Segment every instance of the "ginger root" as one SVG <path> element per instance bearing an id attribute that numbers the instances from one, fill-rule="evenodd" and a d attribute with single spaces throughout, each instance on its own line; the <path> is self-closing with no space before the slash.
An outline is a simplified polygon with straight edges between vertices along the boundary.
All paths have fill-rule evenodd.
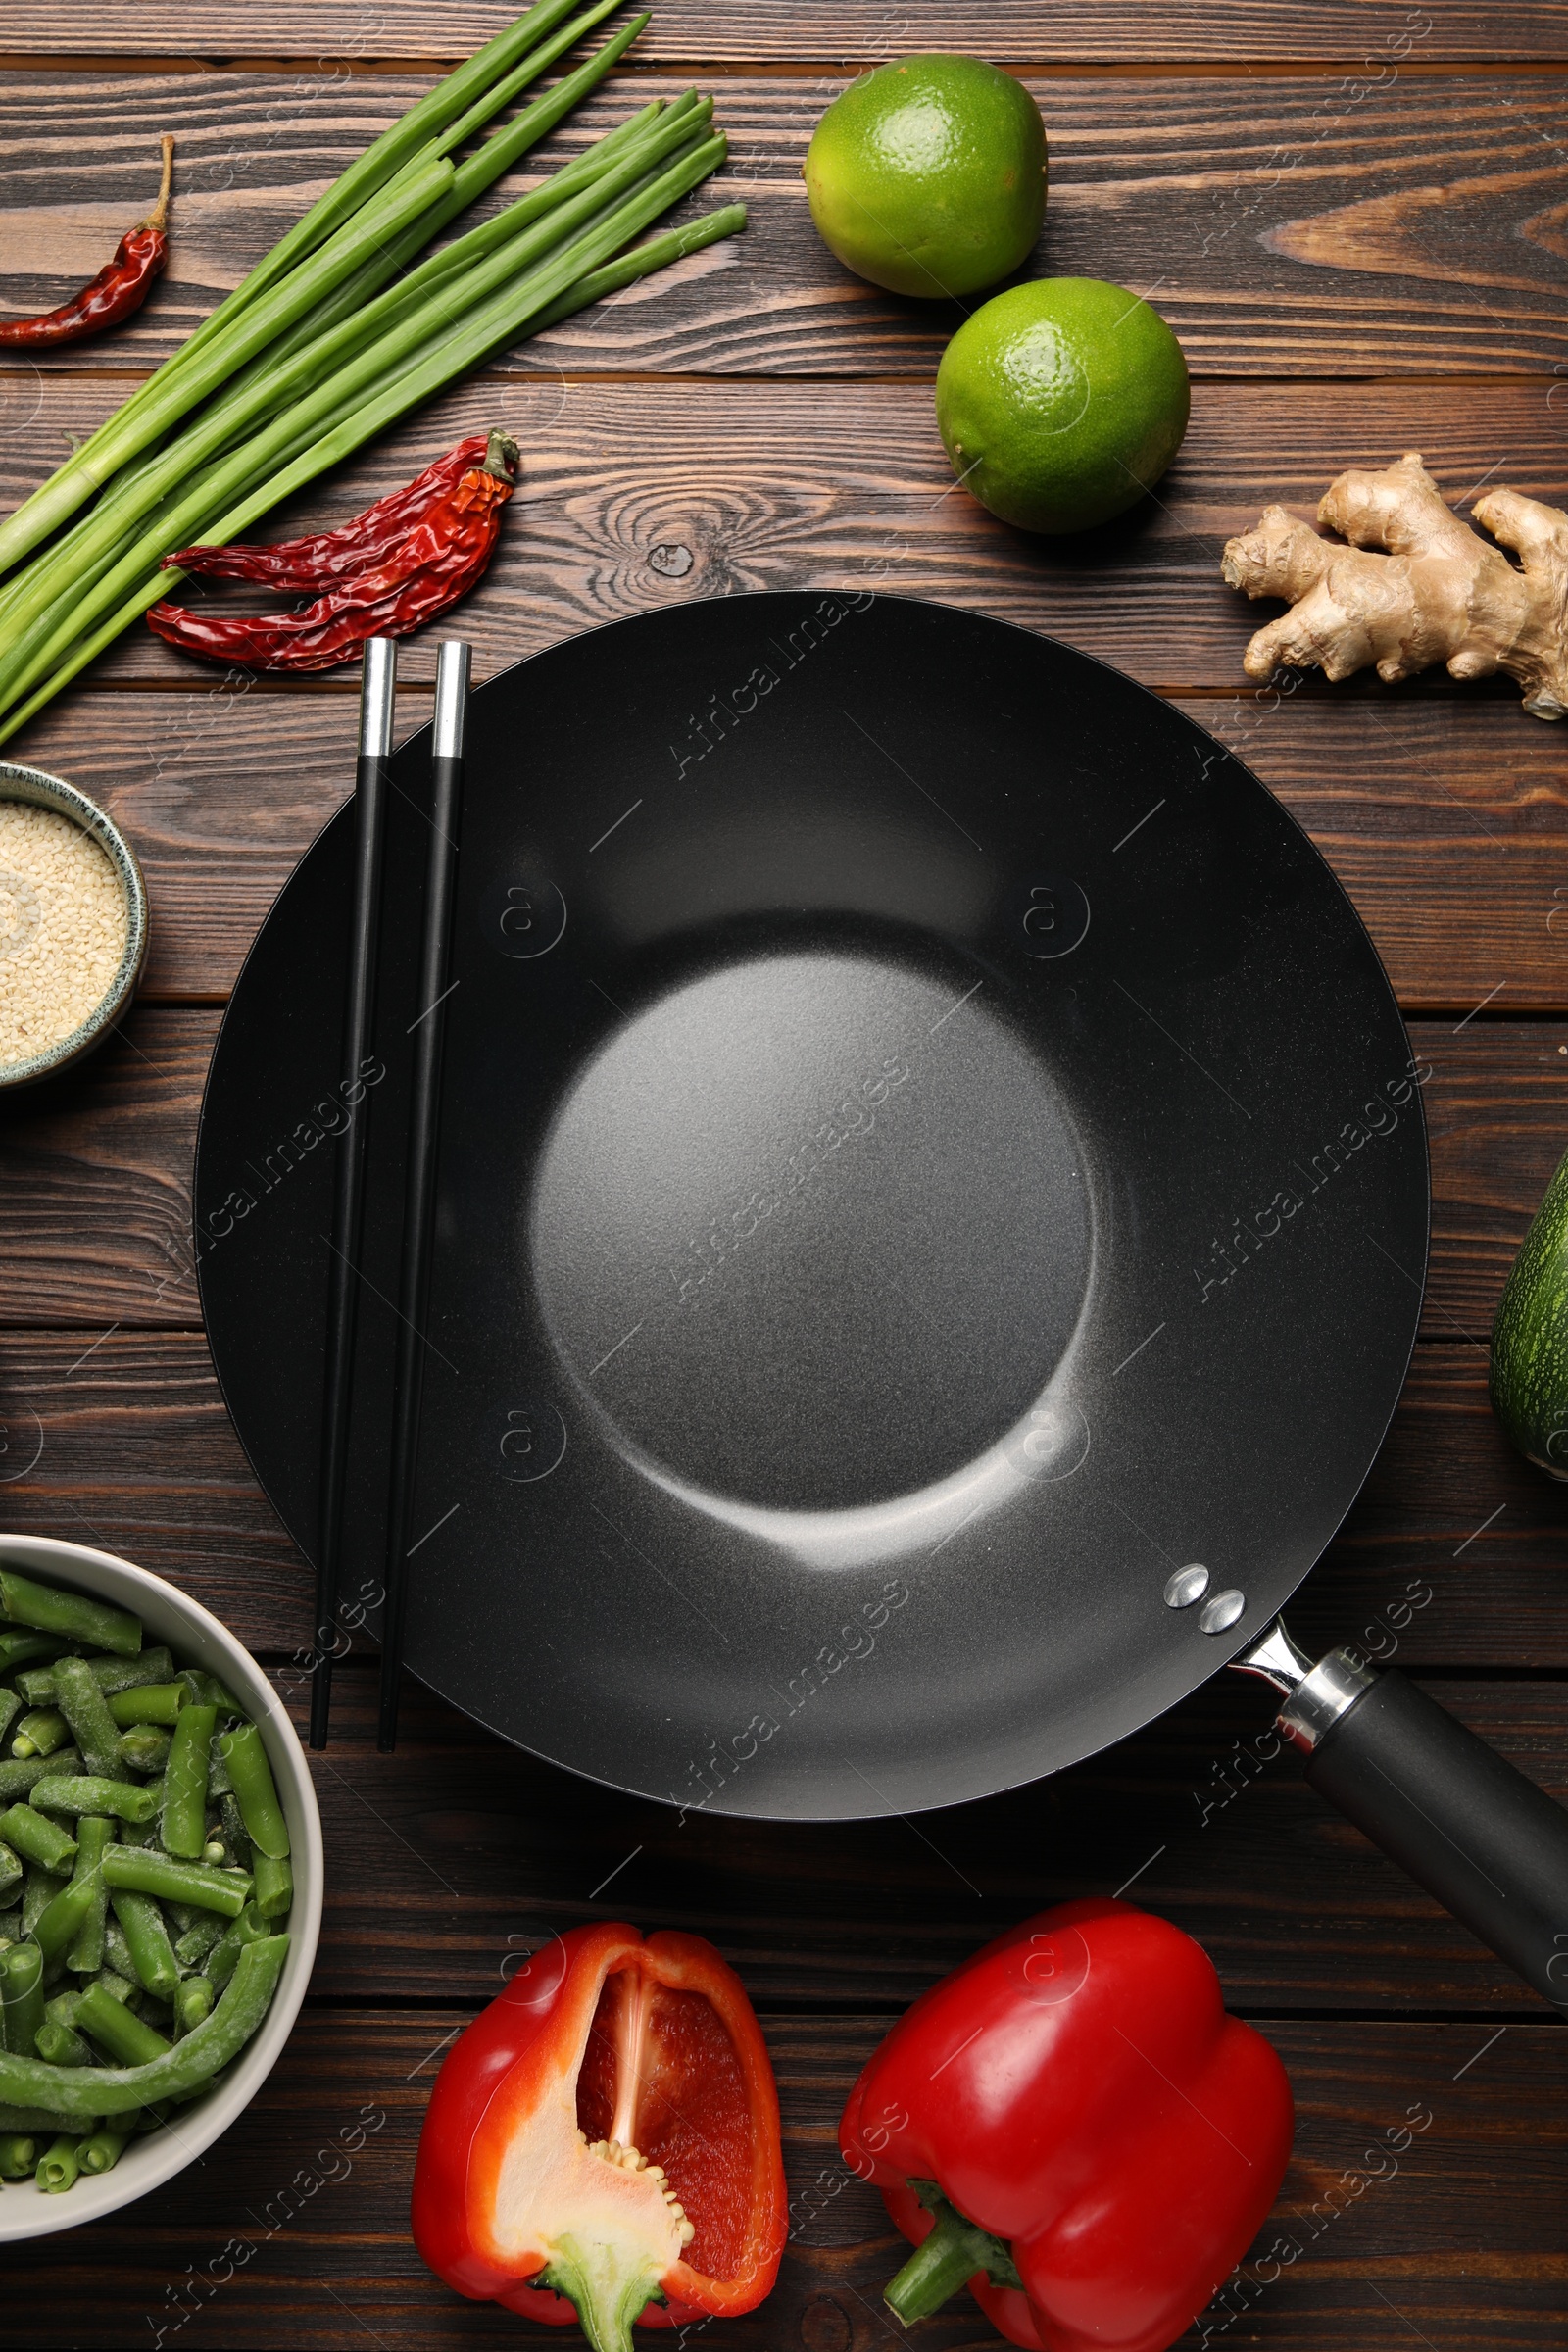
<path id="1" fill-rule="evenodd" d="M 1254 530 L 1228 541 L 1221 560 L 1224 579 L 1250 597 L 1282 597 L 1293 609 L 1252 635 L 1243 662 L 1248 676 L 1266 681 L 1278 666 L 1319 667 L 1334 681 L 1373 663 L 1386 683 L 1402 679 L 1443 661 L 1454 678 L 1474 678 L 1501 670 L 1523 686 L 1525 710 L 1548 720 L 1568 715 L 1568 514 L 1510 490 L 1496 488 L 1475 504 L 1473 518 L 1521 559 L 1518 566 L 1451 511 L 1416 452 L 1380 471 L 1350 468 L 1334 481 L 1318 508 L 1318 520 L 1350 544 L 1328 540 L 1276 504 L 1265 511 Z"/>

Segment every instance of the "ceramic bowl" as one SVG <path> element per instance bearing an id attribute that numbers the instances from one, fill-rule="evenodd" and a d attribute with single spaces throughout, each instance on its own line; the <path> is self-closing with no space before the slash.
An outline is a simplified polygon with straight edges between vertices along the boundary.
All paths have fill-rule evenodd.
<path id="1" fill-rule="evenodd" d="M 271 1685 L 244 1647 L 211 1613 L 170 1584 L 122 1559 L 67 1542 L 18 1535 L 0 1535 L 0 1567 L 110 1601 L 140 1616 L 150 1642 L 167 1644 L 180 1660 L 214 1673 L 232 1691 L 260 1727 L 290 1836 L 294 1897 L 289 1923 L 290 1950 L 270 2009 L 258 2032 L 231 2064 L 220 2086 L 178 2114 L 176 2131 L 166 2128 L 133 2138 L 110 2173 L 80 2178 L 70 2191 L 46 2195 L 27 2180 L 7 2182 L 0 2196 L 0 2241 L 18 2241 L 75 2228 L 130 2204 L 196 2161 L 246 2108 L 276 2063 L 299 2013 L 310 1978 L 318 1936 L 323 1882 L 323 1849 L 318 1812 L 305 1753 Z"/>
<path id="2" fill-rule="evenodd" d="M 111 1034 L 130 1004 L 145 962 L 149 923 L 148 900 L 141 871 L 129 845 L 106 812 L 77 788 L 44 771 L 0 761 L 0 800 L 18 801 L 57 812 L 92 836 L 107 856 L 121 883 L 127 912 L 127 935 L 122 959 L 105 995 L 74 1030 L 24 1060 L 0 1064 L 0 1091 L 29 1084 L 80 1060 Z M 4 983 L 4 943 L 0 941 L 0 988 Z"/>

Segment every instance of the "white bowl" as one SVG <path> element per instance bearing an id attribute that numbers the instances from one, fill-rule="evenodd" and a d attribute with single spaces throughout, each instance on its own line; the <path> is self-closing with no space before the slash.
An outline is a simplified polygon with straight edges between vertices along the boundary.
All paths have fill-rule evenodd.
<path id="1" fill-rule="evenodd" d="M 67 1542 L 0 1534 L 0 1567 L 104 1598 L 139 1615 L 151 1643 L 167 1644 L 182 1660 L 217 1675 L 259 1725 L 289 1831 L 294 1895 L 288 1926 L 291 1946 L 270 2009 L 257 2033 L 232 2063 L 222 2084 L 195 2105 L 178 2111 L 174 2125 L 131 2139 L 114 2170 L 81 2179 L 68 2192 L 46 2195 L 29 2180 L 6 2183 L 0 2194 L 0 2242 L 34 2238 L 97 2220 L 144 2195 L 192 2163 L 224 2132 L 254 2097 L 281 2053 L 304 1999 L 318 1940 L 324 1872 L 322 1838 L 314 1788 L 303 1749 L 274 1690 L 249 1653 L 212 1614 L 167 1582 L 113 1555 Z"/>

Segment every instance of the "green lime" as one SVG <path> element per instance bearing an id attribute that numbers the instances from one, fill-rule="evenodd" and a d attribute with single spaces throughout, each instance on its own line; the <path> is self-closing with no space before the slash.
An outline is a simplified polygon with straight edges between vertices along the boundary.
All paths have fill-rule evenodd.
<path id="1" fill-rule="evenodd" d="M 956 333 L 940 364 L 936 391 L 938 422 L 954 470 L 1000 518 L 1032 531 L 1062 534 L 1104 522 L 1133 505 L 1165 471 L 1184 440 L 1190 410 L 1189 374 L 1177 336 L 1154 309 L 1120 285 L 1089 278 L 1061 277 L 1029 282 L 1004 291 L 986 304 Z"/>
<path id="2" fill-rule="evenodd" d="M 1020 266 L 1033 250 L 1045 213 L 1047 141 L 1038 106 L 1015 78 L 983 61 L 959 56 L 922 55 L 879 67 L 857 80 L 827 109 L 812 138 L 804 169 L 814 224 L 834 254 L 859 275 L 900 294 L 933 298 L 959 296 L 996 283 Z"/>

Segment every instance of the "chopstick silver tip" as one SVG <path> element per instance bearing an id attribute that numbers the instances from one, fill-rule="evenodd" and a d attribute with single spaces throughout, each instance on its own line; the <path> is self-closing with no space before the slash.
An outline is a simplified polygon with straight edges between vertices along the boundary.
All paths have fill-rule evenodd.
<path id="1" fill-rule="evenodd" d="M 464 640 L 446 640 L 439 647 L 437 667 L 432 753 L 435 759 L 462 759 L 464 752 L 465 728 L 471 663 L 471 647 Z"/>
<path id="2" fill-rule="evenodd" d="M 359 750 L 362 758 L 384 759 L 391 755 L 397 661 L 397 643 L 389 638 L 371 638 L 366 642 L 363 664 Z"/>

